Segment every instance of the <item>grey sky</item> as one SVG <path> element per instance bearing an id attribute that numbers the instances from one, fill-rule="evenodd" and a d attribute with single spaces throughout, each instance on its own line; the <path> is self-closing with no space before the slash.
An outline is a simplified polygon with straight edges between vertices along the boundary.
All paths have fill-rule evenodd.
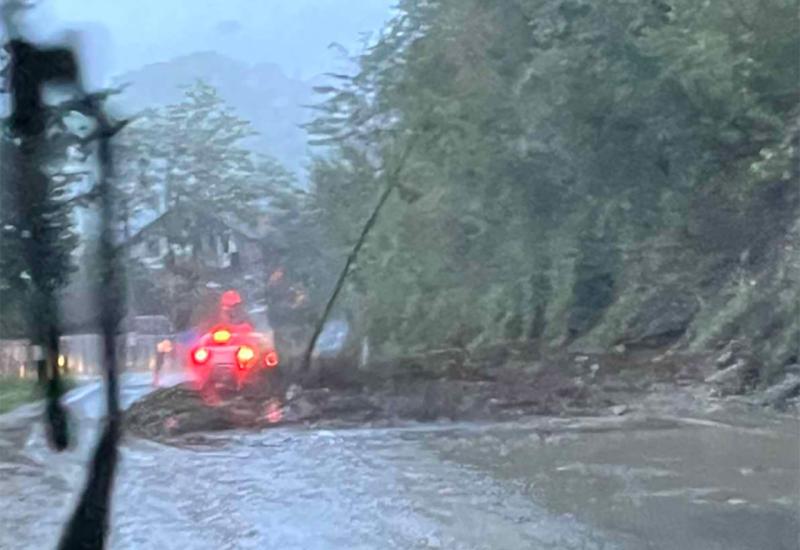
<path id="1" fill-rule="evenodd" d="M 42 0 L 29 29 L 40 37 L 50 36 L 73 28 L 81 32 L 83 53 L 91 58 L 91 81 L 98 83 L 115 74 L 137 68 L 148 63 L 168 60 L 179 55 L 211 49 L 246 62 L 277 62 L 289 75 L 308 77 L 331 69 L 337 56 L 327 48 L 330 43 L 338 41 L 353 51 L 358 49 L 361 33 L 375 33 L 390 16 L 394 0 Z"/>

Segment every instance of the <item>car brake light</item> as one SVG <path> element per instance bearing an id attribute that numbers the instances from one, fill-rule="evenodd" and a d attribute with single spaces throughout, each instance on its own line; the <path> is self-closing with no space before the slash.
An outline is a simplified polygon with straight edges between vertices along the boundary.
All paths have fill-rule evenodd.
<path id="1" fill-rule="evenodd" d="M 236 357 L 240 367 L 243 368 L 250 366 L 250 365 L 255 357 L 255 353 L 253 349 L 248 346 L 243 346 L 238 349 Z"/>
<path id="2" fill-rule="evenodd" d="M 202 347 L 196 349 L 192 354 L 193 361 L 198 365 L 203 364 L 209 360 L 210 354 L 208 350 Z"/>
<path id="3" fill-rule="evenodd" d="M 279 362 L 278 354 L 274 351 L 269 351 L 265 356 L 265 363 L 267 367 L 273 368 L 277 366 Z"/>
<path id="4" fill-rule="evenodd" d="M 219 344 L 224 344 L 228 343 L 231 337 L 230 331 L 226 329 L 220 329 L 213 332 L 212 337 L 214 343 Z"/>

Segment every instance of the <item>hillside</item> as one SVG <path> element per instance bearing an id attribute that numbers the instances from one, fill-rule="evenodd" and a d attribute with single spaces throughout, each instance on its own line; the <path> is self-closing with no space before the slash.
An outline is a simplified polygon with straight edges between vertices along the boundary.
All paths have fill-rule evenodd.
<path id="1" fill-rule="evenodd" d="M 621 0 L 599 3 L 574 0 L 507 4 L 454 0 L 429 5 L 419 0 L 404 0 L 379 45 L 362 57 L 360 74 L 331 93 L 325 113 L 315 121 L 317 138 L 336 145 L 334 155 L 316 165 L 314 183 L 331 250 L 352 243 L 382 189 L 395 188 L 364 248 L 340 305 L 369 339 L 373 356 L 390 358 L 428 349 L 480 349 L 502 343 L 582 354 L 650 350 L 717 356 L 728 346 L 747 357 L 757 382 L 770 383 L 797 361 L 800 338 L 800 291 L 798 153 L 798 42 L 794 2 L 770 0 L 756 10 L 742 3 L 732 6 L 678 0 L 637 5 Z M 390 167 L 376 174 L 374 165 Z"/>
<path id="2" fill-rule="evenodd" d="M 114 82 L 129 85 L 116 101 L 116 107 L 124 112 L 135 113 L 143 109 L 178 102 L 182 97 L 182 87 L 193 84 L 197 79 L 201 79 L 218 89 L 222 98 L 236 109 L 238 115 L 250 121 L 260 135 L 251 142 L 254 148 L 268 152 L 292 170 L 299 171 L 304 168 L 308 152 L 305 133 L 299 126 L 310 119 L 310 111 L 304 107 L 312 103 L 314 82 L 295 79 L 287 76 L 278 65 L 267 63 L 249 65 L 214 52 L 202 52 L 176 58 L 168 62 L 150 64 L 138 70 L 119 75 Z"/>

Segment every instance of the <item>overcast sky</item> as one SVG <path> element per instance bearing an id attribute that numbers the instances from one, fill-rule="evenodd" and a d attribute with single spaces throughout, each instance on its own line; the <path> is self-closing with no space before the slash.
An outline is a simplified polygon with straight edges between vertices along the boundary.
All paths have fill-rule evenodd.
<path id="1" fill-rule="evenodd" d="M 352 51 L 357 50 L 363 33 L 376 33 L 390 16 L 395 0 L 40 0 L 40 6 L 28 20 L 27 30 L 38 37 L 55 36 L 67 29 L 81 31 L 83 53 L 91 59 L 90 79 L 96 84 L 114 75 L 157 61 L 165 61 L 180 55 L 200 51 L 213 50 L 250 63 L 276 62 L 291 76 L 309 77 L 331 69 L 337 56 L 327 48 L 333 42 L 341 43 Z"/>

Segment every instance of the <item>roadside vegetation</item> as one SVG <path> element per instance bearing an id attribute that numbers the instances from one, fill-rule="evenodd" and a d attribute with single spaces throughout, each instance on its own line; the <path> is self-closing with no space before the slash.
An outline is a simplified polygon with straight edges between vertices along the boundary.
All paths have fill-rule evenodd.
<path id="1" fill-rule="evenodd" d="M 37 382 L 35 378 L 23 378 L 8 376 L 0 376 L 0 414 L 8 412 L 21 405 L 45 398 L 41 386 Z M 66 376 L 61 378 L 64 387 L 64 391 L 68 391 L 77 385 L 76 379 Z"/>
<path id="2" fill-rule="evenodd" d="M 34 378 L 21 378 L 4 376 L 0 378 L 0 414 L 7 412 L 25 403 L 39 399 L 42 397 L 39 387 Z"/>
<path id="3" fill-rule="evenodd" d="M 721 353 L 730 343 L 755 359 L 758 383 L 770 383 L 798 361 L 800 284 L 798 162 L 800 78 L 796 2 L 788 0 L 709 2 L 553 1 L 403 0 L 375 46 L 356 59 L 356 75 L 336 75 L 310 129 L 326 148 L 312 167 L 313 200 L 326 251 L 348 250 L 385 188 L 394 188 L 364 246 L 333 314 L 350 319 L 369 340 L 372 357 L 391 358 L 431 349 L 476 349 L 505 342 L 581 352 L 642 349 Z"/>

